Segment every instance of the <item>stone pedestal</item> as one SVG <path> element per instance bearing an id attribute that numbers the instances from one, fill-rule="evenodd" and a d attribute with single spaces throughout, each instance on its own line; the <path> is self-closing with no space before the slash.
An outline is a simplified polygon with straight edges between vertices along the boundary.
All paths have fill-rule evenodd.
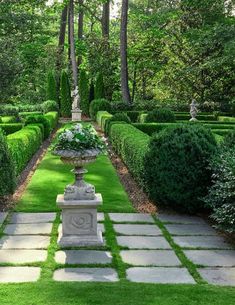
<path id="1" fill-rule="evenodd" d="M 72 121 L 81 121 L 82 120 L 81 117 L 82 111 L 80 110 L 74 110 L 70 111 L 72 112 Z"/>
<path id="2" fill-rule="evenodd" d="M 94 200 L 64 200 L 64 195 L 57 195 L 57 204 L 62 210 L 62 232 L 59 237 L 58 242 L 60 246 L 64 247 L 95 246 L 100 246 L 104 244 L 101 230 L 98 229 L 97 224 L 97 206 L 102 205 L 102 198 L 101 194 L 96 194 Z"/>

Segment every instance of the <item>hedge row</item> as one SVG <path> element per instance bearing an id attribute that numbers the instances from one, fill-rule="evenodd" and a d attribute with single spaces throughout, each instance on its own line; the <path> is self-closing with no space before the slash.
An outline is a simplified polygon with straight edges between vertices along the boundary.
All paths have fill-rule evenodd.
<path id="1" fill-rule="evenodd" d="M 16 123 L 17 121 L 16 117 L 14 116 L 2 116 L 4 117 L 0 117 L 0 122 L 3 123 Z"/>
<path id="2" fill-rule="evenodd" d="M 41 130 L 39 126 L 35 126 L 29 125 L 19 131 L 7 136 L 7 141 L 10 152 L 15 166 L 15 172 L 17 177 L 25 167 L 33 155 L 39 148 L 42 142 L 43 138 L 43 136 Z"/>
<path id="3" fill-rule="evenodd" d="M 110 139 L 113 147 L 116 152 L 120 155 L 127 166 L 130 172 L 139 184 L 144 187 L 143 173 L 144 171 L 144 159 L 149 146 L 150 137 L 129 124 L 118 124 L 114 121 L 110 129 Z"/>
<path id="4" fill-rule="evenodd" d="M 105 129 L 105 125 L 106 121 L 112 117 L 112 114 L 108 113 L 110 112 L 104 111 L 98 111 L 96 116 L 96 120 L 98 124 L 102 131 L 106 130 Z"/>
<path id="5" fill-rule="evenodd" d="M 5 123 L 7 124 L 3 123 L 5 124 L 0 124 L 0 129 L 2 129 L 6 135 L 8 135 L 16 132 L 22 129 L 23 128 L 23 124 L 21 123 Z"/>

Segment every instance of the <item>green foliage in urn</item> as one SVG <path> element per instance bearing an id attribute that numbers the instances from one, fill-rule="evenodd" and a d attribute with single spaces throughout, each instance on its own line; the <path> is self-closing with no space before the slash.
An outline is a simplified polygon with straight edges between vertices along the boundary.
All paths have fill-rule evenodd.
<path id="1" fill-rule="evenodd" d="M 61 115 L 64 117 L 70 117 L 71 115 L 72 102 L 70 85 L 68 75 L 66 71 L 62 71 L 61 78 L 60 91 L 61 111 Z"/>
<path id="2" fill-rule="evenodd" d="M 82 70 L 81 70 L 80 74 L 79 83 L 80 94 L 81 102 L 81 110 L 82 110 L 84 114 L 89 115 L 89 82 L 88 77 L 86 71 Z"/>
<path id="3" fill-rule="evenodd" d="M 8 148 L 7 143 L 7 139 L 0 127 L 0 174 L 1 172 L 0 181 L 0 197 L 1 197 L 12 194 L 14 192 L 16 184 L 15 170 L 13 160 Z"/>
<path id="4" fill-rule="evenodd" d="M 193 213 L 200 211 L 203 207 L 203 202 L 201 198 L 207 194 L 207 189 L 211 182 L 211 170 L 208 168 L 210 159 L 216 152 L 216 141 L 211 131 L 201 126 L 196 125 L 182 125 L 172 128 L 168 128 L 154 135 L 150 143 L 150 147 L 145 159 L 145 179 L 151 199 L 160 204 L 169 206 L 176 210 L 184 212 Z"/>
<path id="5" fill-rule="evenodd" d="M 98 136 L 95 130 L 92 125 L 88 125 L 76 124 L 69 128 L 67 128 L 61 132 L 58 136 L 57 140 L 53 148 L 55 152 L 56 151 L 70 150 L 78 152 L 82 152 L 88 150 L 96 150 L 102 152 L 105 148 L 105 144 L 103 140 Z"/>

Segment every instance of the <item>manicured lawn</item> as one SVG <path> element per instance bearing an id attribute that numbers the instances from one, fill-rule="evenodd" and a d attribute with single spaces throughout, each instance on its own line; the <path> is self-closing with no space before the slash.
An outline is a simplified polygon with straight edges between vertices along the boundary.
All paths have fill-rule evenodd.
<path id="1" fill-rule="evenodd" d="M 48 152 L 36 171 L 23 196 L 18 204 L 16 205 L 15 210 L 20 211 L 36 212 L 41 211 L 58 211 L 56 204 L 56 198 L 57 194 L 63 193 L 64 187 L 73 181 L 74 177 L 70 171 L 71 167 L 63 164 L 58 157 L 54 156 L 49 152 Z M 101 206 L 100 211 L 127 212 L 133 212 L 134 210 L 130 203 L 129 199 L 120 182 L 115 170 L 112 165 L 108 157 L 109 156 L 100 156 L 96 162 L 88 166 L 89 173 L 86 176 L 86 181 L 92 183 L 96 188 L 96 192 L 102 193 L 104 202 L 102 208 Z"/>

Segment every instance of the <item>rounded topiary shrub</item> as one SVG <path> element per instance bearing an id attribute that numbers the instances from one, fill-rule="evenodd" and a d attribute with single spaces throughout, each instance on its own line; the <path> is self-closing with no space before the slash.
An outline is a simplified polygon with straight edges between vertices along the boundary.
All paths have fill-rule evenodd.
<path id="1" fill-rule="evenodd" d="M 174 122 L 176 121 L 174 113 L 169 109 L 167 108 L 161 108 L 151 111 L 146 117 L 145 122 L 151 123 L 154 122 Z"/>
<path id="2" fill-rule="evenodd" d="M 0 197 L 3 197 L 8 195 L 13 194 L 16 184 L 15 169 L 11 154 L 10 153 L 7 144 L 6 136 L 3 133 L 3 132 L 0 127 L 0 180 Z"/>
<path id="3" fill-rule="evenodd" d="M 109 133 L 110 128 L 111 124 L 111 122 L 125 122 L 129 124 L 131 124 L 131 120 L 130 119 L 126 113 L 118 113 L 114 114 L 110 119 L 109 118 L 105 124 L 105 134 L 108 135 Z"/>
<path id="4" fill-rule="evenodd" d="M 206 195 L 208 186 L 211 184 L 211 172 L 208 168 L 209 162 L 211 158 L 217 150 L 216 140 L 210 130 L 198 125 L 186 126 L 180 125 L 176 127 L 170 127 L 154 135 L 150 143 L 150 147 L 145 159 L 145 172 L 144 174 L 150 196 L 155 202 L 172 207 L 176 210 L 190 213 L 194 213 L 200 210 L 203 206 L 202 197 Z"/>
<path id="5" fill-rule="evenodd" d="M 89 110 L 90 116 L 93 120 L 96 120 L 96 115 L 98 111 L 105 111 L 110 112 L 111 108 L 111 106 L 108 100 L 104 99 L 96 99 L 91 102 Z"/>

